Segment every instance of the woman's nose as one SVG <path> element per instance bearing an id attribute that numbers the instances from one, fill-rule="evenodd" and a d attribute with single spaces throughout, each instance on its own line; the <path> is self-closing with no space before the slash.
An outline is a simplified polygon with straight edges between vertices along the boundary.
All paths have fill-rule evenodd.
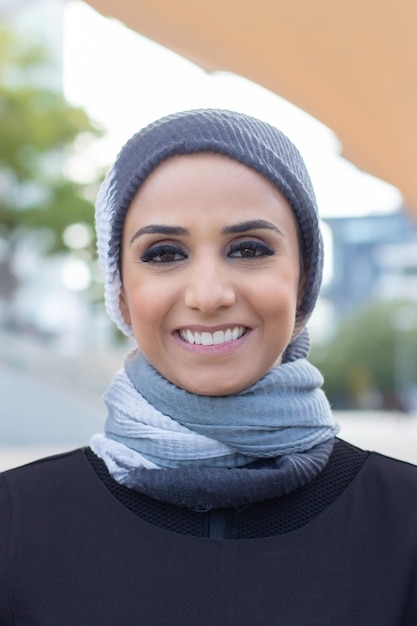
<path id="1" fill-rule="evenodd" d="M 185 303 L 187 307 L 198 310 L 207 315 L 212 315 L 219 309 L 232 306 L 236 301 L 236 294 L 235 289 L 230 280 L 227 276 L 227 272 L 216 263 L 203 262 L 192 268 L 187 278 L 187 283 L 185 291 Z"/>

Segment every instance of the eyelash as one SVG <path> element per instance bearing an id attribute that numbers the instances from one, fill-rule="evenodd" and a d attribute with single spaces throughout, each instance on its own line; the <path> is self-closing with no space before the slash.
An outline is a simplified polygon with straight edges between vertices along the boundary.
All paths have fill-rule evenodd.
<path id="1" fill-rule="evenodd" d="M 232 258 L 239 258 L 248 259 L 259 258 L 265 256 L 271 256 L 275 254 L 275 251 L 264 243 L 259 241 L 245 241 L 237 244 L 233 244 L 230 248 L 228 255 L 229 257 L 238 252 L 249 251 L 251 254 L 248 256 L 239 255 Z"/>
<path id="2" fill-rule="evenodd" d="M 152 247 L 144 252 L 140 257 L 140 260 L 145 263 L 151 263 L 159 265 L 168 265 L 185 260 L 188 255 L 179 248 L 165 244 Z M 228 255 L 231 258 L 249 259 L 249 260 L 266 256 L 271 256 L 275 254 L 275 251 L 265 244 L 259 241 L 245 241 L 232 245 L 229 250 Z M 168 260 L 161 260 L 165 256 L 178 257 Z M 251 252 L 247 257 L 243 255 L 244 252 Z"/>
<path id="3" fill-rule="evenodd" d="M 168 265 L 180 261 L 184 260 L 187 256 L 181 249 L 173 246 L 167 245 L 158 245 L 151 248 L 147 250 L 141 255 L 140 260 L 145 263 L 150 263 Z M 169 256 L 180 256 L 183 258 L 177 259 L 179 258 L 164 261 L 162 260 L 157 260 L 157 257 Z"/>

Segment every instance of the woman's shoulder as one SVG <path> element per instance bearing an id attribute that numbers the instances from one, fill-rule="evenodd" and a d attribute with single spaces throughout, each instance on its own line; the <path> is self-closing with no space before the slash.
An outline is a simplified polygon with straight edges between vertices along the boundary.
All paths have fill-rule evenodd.
<path id="1" fill-rule="evenodd" d="M 368 451 L 362 465 L 337 500 L 336 509 L 340 512 L 342 517 L 353 511 L 358 512 L 358 519 L 367 520 L 373 523 L 387 527 L 406 528 L 414 529 L 417 522 L 417 509 L 415 505 L 417 501 L 417 466 L 373 451 Z M 339 460 L 331 472 L 329 478 L 330 486 L 339 472 L 344 473 L 343 465 Z M 358 449 L 345 442 L 340 442 L 339 446 L 348 454 Z"/>
<path id="2" fill-rule="evenodd" d="M 32 522 L 42 519 L 66 516 L 70 507 L 76 508 L 91 495 L 95 493 L 95 477 L 86 458 L 84 449 L 80 448 L 75 450 L 40 459 L 24 465 L 0 473 L 0 554 L 2 539 L 5 540 L 12 528 L 25 533 Z"/>
<path id="3" fill-rule="evenodd" d="M 405 490 L 409 489 L 417 493 L 417 466 L 409 462 L 391 457 L 377 452 L 370 452 L 366 467 L 367 471 L 366 476 L 367 480 L 371 480 L 378 484 L 393 488 L 401 493 Z"/>
<path id="4" fill-rule="evenodd" d="M 357 483 L 369 484 L 369 482 L 374 482 L 389 488 L 396 490 L 400 486 L 404 489 L 409 488 L 413 490 L 417 490 L 417 465 L 371 450 L 363 450 L 341 439 L 337 438 L 333 454 L 328 465 L 332 476 L 337 472 L 343 475 L 346 471 L 346 467 L 356 464 L 357 469 L 353 477 Z"/>
<path id="5" fill-rule="evenodd" d="M 83 473 L 88 467 L 85 458 L 84 449 L 81 448 L 38 459 L 26 464 L 4 471 L 0 473 L 0 492 L 7 490 L 10 494 L 17 490 L 23 490 L 28 494 L 37 489 L 39 484 L 43 484 L 43 489 L 46 489 L 48 485 L 52 486 L 57 483 L 64 484 L 66 475 L 69 479 L 79 473 Z"/>
<path id="6" fill-rule="evenodd" d="M 37 459 L 0 472 L 1 477 L 9 478 L 15 475 L 26 474 L 33 471 L 42 471 L 48 468 L 53 464 L 64 464 L 68 461 L 70 462 L 84 454 L 85 448 L 76 448 L 76 449 L 65 451 Z"/>

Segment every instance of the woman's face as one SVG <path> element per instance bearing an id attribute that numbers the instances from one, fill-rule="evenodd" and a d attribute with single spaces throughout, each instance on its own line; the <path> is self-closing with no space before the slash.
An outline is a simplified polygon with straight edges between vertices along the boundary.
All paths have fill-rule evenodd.
<path id="1" fill-rule="evenodd" d="M 140 188 L 127 212 L 122 238 L 122 282 L 121 307 L 126 323 L 131 324 L 138 345 L 151 364 L 168 380 L 179 387 L 193 393 L 218 396 L 239 392 L 259 380 L 282 355 L 293 336 L 297 305 L 302 296 L 298 239 L 292 210 L 283 195 L 261 174 L 227 157 L 208 153 L 172 157 L 159 165 Z"/>

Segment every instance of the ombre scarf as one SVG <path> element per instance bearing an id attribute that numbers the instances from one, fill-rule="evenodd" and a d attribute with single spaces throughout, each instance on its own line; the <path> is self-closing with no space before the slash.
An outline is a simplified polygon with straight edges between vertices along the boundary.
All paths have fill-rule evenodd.
<path id="1" fill-rule="evenodd" d="M 216 507 L 239 506 L 289 493 L 312 480 L 327 463 L 338 428 L 334 422 L 327 399 L 320 388 L 323 380 L 317 369 L 299 355 L 270 370 L 262 379 L 238 394 L 217 397 L 192 394 L 173 385 L 159 374 L 139 351 L 135 350 L 127 356 L 124 369 L 118 373 L 104 398 L 108 411 L 104 435 L 95 435 L 91 441 L 91 448 L 105 463 L 116 481 L 153 497 L 200 510 Z"/>

